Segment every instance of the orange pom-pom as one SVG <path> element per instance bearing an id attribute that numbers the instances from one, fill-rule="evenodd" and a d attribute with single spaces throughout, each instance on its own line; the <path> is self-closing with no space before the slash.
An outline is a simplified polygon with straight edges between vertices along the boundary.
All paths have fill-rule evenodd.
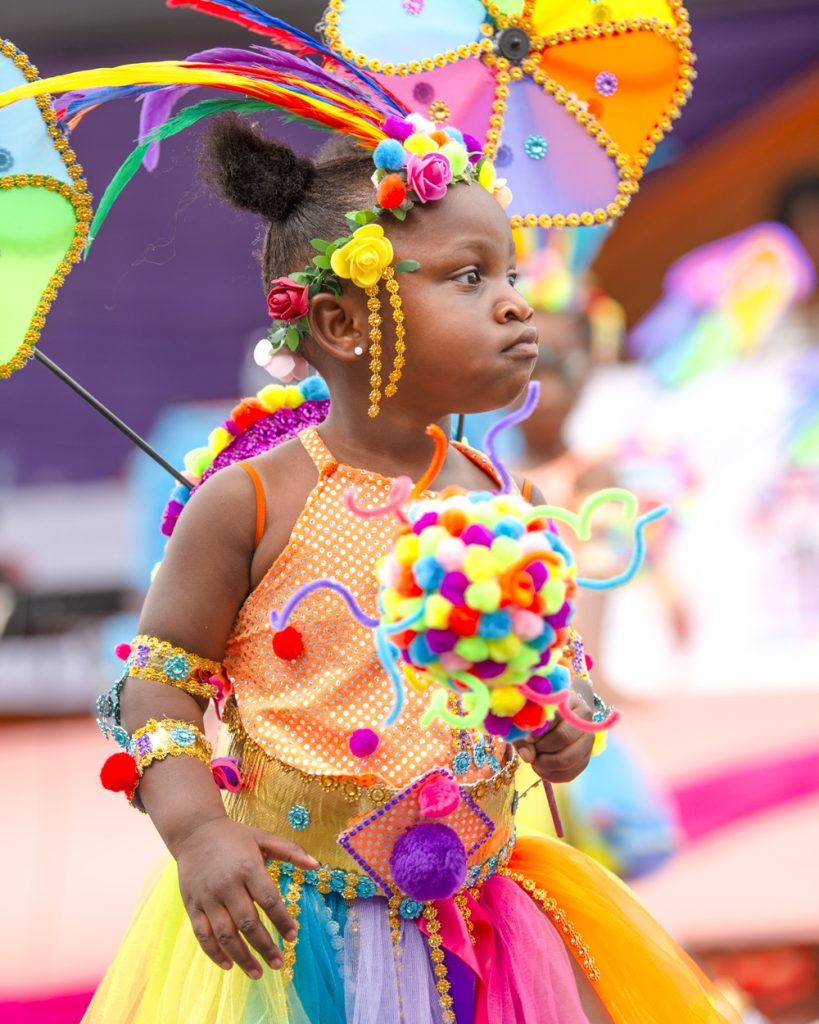
<path id="1" fill-rule="evenodd" d="M 539 729 L 545 722 L 547 713 L 545 708 L 533 703 L 527 703 L 521 710 L 514 715 L 512 720 L 515 726 L 525 731 L 530 732 Z"/>
<path id="2" fill-rule="evenodd" d="M 393 209 L 398 207 L 403 203 L 406 198 L 406 187 L 400 176 L 396 174 L 388 174 L 382 179 L 377 188 L 377 201 L 379 205 L 386 209 Z"/>
<path id="3" fill-rule="evenodd" d="M 430 137 L 440 146 L 442 146 L 454 140 L 445 132 L 441 130 L 436 130 L 431 133 Z"/>
<path id="4" fill-rule="evenodd" d="M 439 517 L 439 525 L 443 526 L 452 536 L 460 536 L 467 524 L 468 520 L 466 515 L 462 510 L 453 508 L 454 509 L 448 509 L 441 513 Z"/>
<path id="5" fill-rule="evenodd" d="M 269 415 L 269 411 L 257 399 L 245 399 L 232 409 L 231 414 L 231 418 L 238 429 L 243 432 L 255 423 Z"/>
<path id="6" fill-rule="evenodd" d="M 395 584 L 395 590 L 403 597 L 417 597 L 423 594 L 422 588 L 418 585 L 412 572 L 412 568 L 408 566 L 403 566 Z"/>
<path id="7" fill-rule="evenodd" d="M 299 656 L 304 650 L 304 643 L 301 635 L 299 631 L 293 627 L 289 626 L 283 630 L 276 632 L 273 637 L 273 649 L 276 656 L 283 660 L 293 660 Z"/>
<path id="8" fill-rule="evenodd" d="M 131 800 L 139 778 L 136 761 L 133 756 L 123 751 L 112 755 L 104 763 L 100 772 L 100 778 L 103 788 L 113 792 L 125 792 Z"/>

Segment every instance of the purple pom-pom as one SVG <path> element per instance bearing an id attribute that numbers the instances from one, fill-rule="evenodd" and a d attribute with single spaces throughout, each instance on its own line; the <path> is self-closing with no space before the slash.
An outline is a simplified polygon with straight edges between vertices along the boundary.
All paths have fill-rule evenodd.
<path id="1" fill-rule="evenodd" d="M 486 715 L 483 725 L 483 728 L 488 734 L 498 736 L 505 737 L 509 731 L 513 721 L 508 717 L 500 717 L 491 712 Z"/>
<path id="2" fill-rule="evenodd" d="M 446 574 L 440 586 L 440 594 L 453 604 L 458 605 L 462 604 L 465 591 L 470 583 L 468 577 L 461 572 L 450 572 Z"/>
<path id="3" fill-rule="evenodd" d="M 480 679 L 491 679 L 501 675 L 507 668 L 506 664 L 490 660 L 487 660 L 475 663 L 470 671 Z"/>
<path id="4" fill-rule="evenodd" d="M 419 534 L 429 526 L 433 526 L 437 524 L 438 520 L 438 514 L 434 511 L 428 511 L 422 515 L 413 523 L 412 528 L 413 533 Z"/>
<path id="5" fill-rule="evenodd" d="M 572 604 L 566 601 L 559 611 L 552 615 L 546 617 L 546 622 L 555 629 L 562 629 L 567 625 L 573 614 Z"/>
<path id="6" fill-rule="evenodd" d="M 483 149 L 482 145 L 478 139 L 469 133 L 463 133 L 463 142 L 469 154 L 470 162 L 474 164 L 483 157 Z"/>
<path id="7" fill-rule="evenodd" d="M 550 679 L 536 675 L 531 677 L 530 677 L 526 684 L 533 692 L 541 694 L 548 694 L 552 692 L 552 685 L 549 680 Z"/>
<path id="8" fill-rule="evenodd" d="M 494 539 L 493 533 L 484 525 L 480 523 L 473 523 L 466 527 L 461 534 L 461 539 L 464 544 L 471 545 L 480 545 L 490 547 Z"/>
<path id="9" fill-rule="evenodd" d="M 543 562 L 539 560 L 531 561 L 527 566 L 526 570 L 532 580 L 534 587 L 538 591 L 543 587 L 549 576 L 547 568 Z"/>
<path id="10" fill-rule="evenodd" d="M 460 637 L 450 630 L 429 629 L 425 632 L 425 636 L 430 649 L 433 653 L 438 654 L 444 653 L 453 650 Z"/>
<path id="11" fill-rule="evenodd" d="M 379 737 L 377 733 L 367 727 L 354 730 L 349 739 L 349 745 L 351 752 L 355 757 L 362 758 L 368 757 L 377 749 L 379 742 Z"/>
<path id="12" fill-rule="evenodd" d="M 440 823 L 418 824 L 403 834 L 394 845 L 390 859 L 390 867 L 394 882 L 405 895 L 420 902 L 451 898 L 462 886 L 466 877 L 467 859 L 463 844 L 455 831 L 448 826 Z"/>
<path id="13" fill-rule="evenodd" d="M 403 119 L 393 115 L 389 115 L 386 119 L 384 123 L 383 129 L 386 135 L 401 142 L 407 139 L 415 130 L 412 124 L 408 123 Z"/>

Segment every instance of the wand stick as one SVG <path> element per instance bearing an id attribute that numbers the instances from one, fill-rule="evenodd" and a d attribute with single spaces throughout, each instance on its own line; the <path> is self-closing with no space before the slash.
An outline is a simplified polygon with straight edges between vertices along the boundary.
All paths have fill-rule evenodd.
<path id="1" fill-rule="evenodd" d="M 142 438 L 129 427 L 118 417 L 39 349 L 35 346 L 33 355 L 37 359 L 88 403 L 171 475 L 181 484 L 187 488 L 191 489 L 191 483 Z"/>

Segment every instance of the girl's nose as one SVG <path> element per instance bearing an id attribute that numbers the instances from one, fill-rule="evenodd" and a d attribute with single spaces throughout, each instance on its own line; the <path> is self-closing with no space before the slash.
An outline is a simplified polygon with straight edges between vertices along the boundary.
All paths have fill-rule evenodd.
<path id="1" fill-rule="evenodd" d="M 496 318 L 499 323 L 505 323 L 513 319 L 523 323 L 528 321 L 533 315 L 534 311 L 522 295 L 510 285 L 503 298 L 497 305 L 495 311 Z"/>

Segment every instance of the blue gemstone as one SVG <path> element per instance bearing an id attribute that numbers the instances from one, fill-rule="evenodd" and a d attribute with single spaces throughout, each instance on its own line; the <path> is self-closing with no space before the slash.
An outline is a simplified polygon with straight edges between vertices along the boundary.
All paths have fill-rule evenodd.
<path id="1" fill-rule="evenodd" d="M 127 731 L 122 726 L 115 725 L 111 731 L 112 736 L 119 746 L 126 750 L 130 747 L 131 743 L 130 737 Z"/>
<path id="2" fill-rule="evenodd" d="M 304 876 L 304 883 L 308 885 L 314 886 L 318 884 L 318 872 L 314 869 L 309 869 L 304 871 L 303 878 Z"/>
<path id="3" fill-rule="evenodd" d="M 420 917 L 423 912 L 424 905 L 420 902 L 406 897 L 401 903 L 399 907 L 399 912 L 402 918 L 409 920 L 414 920 Z"/>
<path id="4" fill-rule="evenodd" d="M 288 820 L 291 827 L 295 830 L 300 831 L 306 829 L 310 823 L 310 815 L 309 811 L 305 806 L 296 804 L 292 806 L 288 812 Z"/>
<path id="5" fill-rule="evenodd" d="M 180 746 L 186 747 L 194 745 L 196 740 L 195 734 L 191 729 L 184 727 L 178 727 L 170 730 L 170 737 L 172 741 Z"/>
<path id="6" fill-rule="evenodd" d="M 524 148 L 526 155 L 532 159 L 538 160 L 543 158 L 547 154 L 548 146 L 547 140 L 543 136 L 536 134 L 532 134 L 527 137 L 524 144 Z"/>
<path id="7" fill-rule="evenodd" d="M 452 769 L 454 774 L 460 776 L 466 774 L 470 768 L 472 760 L 469 753 L 464 750 L 457 753 L 454 757 L 452 763 Z"/>
<path id="8" fill-rule="evenodd" d="M 166 659 L 163 668 L 166 675 L 170 678 L 177 681 L 187 678 L 190 673 L 190 664 L 187 658 L 181 655 L 175 655 Z"/>
<path id="9" fill-rule="evenodd" d="M 369 898 L 375 895 L 377 888 L 375 884 L 371 878 L 364 876 L 358 880 L 356 887 L 357 895 L 361 898 Z"/>
<path id="10" fill-rule="evenodd" d="M 333 869 L 330 874 L 329 884 L 332 891 L 339 893 L 345 889 L 346 885 L 345 873 L 339 869 Z"/>
<path id="11" fill-rule="evenodd" d="M 11 169 L 14 164 L 14 158 L 12 154 L 8 149 L 0 147 L 0 173 L 4 173 Z"/>

